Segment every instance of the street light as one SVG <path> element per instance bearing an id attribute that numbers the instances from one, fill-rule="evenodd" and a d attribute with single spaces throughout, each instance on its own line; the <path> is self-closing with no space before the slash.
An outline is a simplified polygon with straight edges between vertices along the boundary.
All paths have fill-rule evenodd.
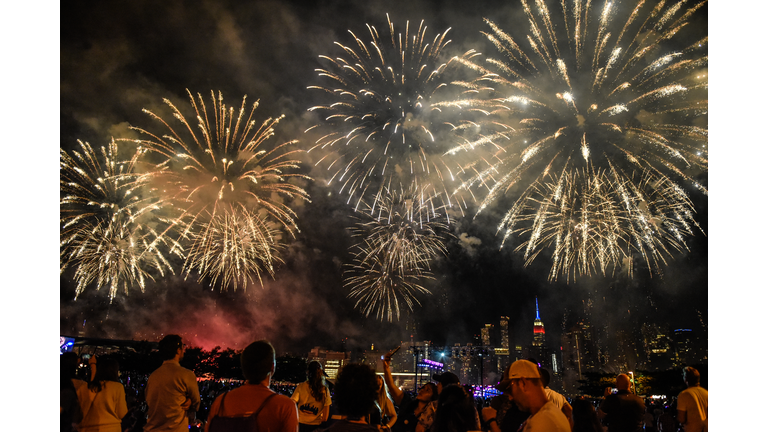
<path id="1" fill-rule="evenodd" d="M 634 375 L 632 371 L 627 372 L 630 374 L 631 379 L 632 393 L 635 394 L 636 394 L 636 390 L 635 385 Z"/>

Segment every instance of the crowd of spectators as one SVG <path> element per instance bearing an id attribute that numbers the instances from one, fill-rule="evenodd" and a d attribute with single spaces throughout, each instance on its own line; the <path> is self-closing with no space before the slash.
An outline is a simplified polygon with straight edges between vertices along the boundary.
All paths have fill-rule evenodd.
<path id="1" fill-rule="evenodd" d="M 117 362 L 106 355 L 86 361 L 71 353 L 62 354 L 61 385 L 61 431 L 150 432 L 158 428 L 159 410 L 164 421 L 174 416 L 167 414 L 168 407 L 177 405 L 179 416 L 168 430 L 207 432 L 211 418 L 239 417 L 232 411 L 252 412 L 249 400 L 256 398 L 266 407 L 260 418 L 268 417 L 273 426 L 288 423 L 290 432 L 461 432 L 472 431 L 499 432 L 532 431 L 595 432 L 679 432 L 706 432 L 708 422 L 706 390 L 700 387 L 698 372 L 692 368 L 685 368 L 684 377 L 688 389 L 680 395 L 680 407 L 677 398 L 643 400 L 630 392 L 625 375 L 619 375 L 616 380 L 617 393 L 607 390 L 603 399 L 583 397 L 566 398 L 547 387 L 548 373 L 527 360 L 518 360 L 508 367 L 497 387 L 502 395 L 482 398 L 473 395 L 470 387 L 461 385 L 457 376 L 449 372 L 437 375 L 415 393 L 395 386 L 387 357 L 384 361 L 384 375 L 378 377 L 370 367 L 359 364 L 342 369 L 335 386 L 326 380 L 321 364 L 307 369 L 307 382 L 299 383 L 270 381 L 275 369 L 274 351 L 266 341 L 259 341 L 249 360 L 242 356 L 244 380 L 199 378 L 177 363 L 185 351 L 180 337 L 170 342 L 166 341 L 163 366 L 151 374 L 118 370 Z M 172 397 L 166 388 L 179 388 L 179 395 Z M 287 399 L 269 399 L 273 393 Z M 246 366 L 247 360 L 260 366 Z M 306 401 L 316 396 L 316 402 Z M 279 410 L 281 418 L 274 417 Z"/>

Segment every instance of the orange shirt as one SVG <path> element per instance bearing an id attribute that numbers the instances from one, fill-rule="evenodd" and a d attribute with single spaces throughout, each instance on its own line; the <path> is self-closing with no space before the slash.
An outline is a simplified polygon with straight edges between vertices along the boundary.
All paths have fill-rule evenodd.
<path id="1" fill-rule="evenodd" d="M 247 416 L 253 414 L 261 405 L 268 396 L 274 392 L 263 384 L 246 384 L 228 392 L 225 404 L 222 411 L 221 402 L 224 395 L 218 396 L 211 406 L 205 430 L 207 432 L 210 421 L 215 415 L 223 415 L 231 417 Z M 277 395 L 268 401 L 267 405 L 259 414 L 257 422 L 261 432 L 298 432 L 298 413 L 296 403 L 285 395 Z"/>

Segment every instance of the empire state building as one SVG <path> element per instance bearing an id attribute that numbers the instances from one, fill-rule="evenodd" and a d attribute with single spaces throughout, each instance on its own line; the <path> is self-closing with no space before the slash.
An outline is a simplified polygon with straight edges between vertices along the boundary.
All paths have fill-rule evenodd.
<path id="1" fill-rule="evenodd" d="M 534 320 L 533 333 L 533 341 L 532 345 L 535 347 L 544 347 L 545 343 L 545 329 L 543 323 L 540 318 L 539 313 L 538 303 L 538 299 L 536 297 L 536 319 Z"/>

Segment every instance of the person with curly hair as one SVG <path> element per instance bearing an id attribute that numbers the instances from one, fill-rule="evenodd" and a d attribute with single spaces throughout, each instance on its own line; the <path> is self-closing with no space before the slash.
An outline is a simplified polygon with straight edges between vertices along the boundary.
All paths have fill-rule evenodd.
<path id="1" fill-rule="evenodd" d="M 334 389 L 334 403 L 339 413 L 344 417 L 326 429 L 319 432 L 380 432 L 377 427 L 367 423 L 366 418 L 375 407 L 378 391 L 378 383 L 375 371 L 366 364 L 351 363 L 344 366 L 339 373 Z"/>

